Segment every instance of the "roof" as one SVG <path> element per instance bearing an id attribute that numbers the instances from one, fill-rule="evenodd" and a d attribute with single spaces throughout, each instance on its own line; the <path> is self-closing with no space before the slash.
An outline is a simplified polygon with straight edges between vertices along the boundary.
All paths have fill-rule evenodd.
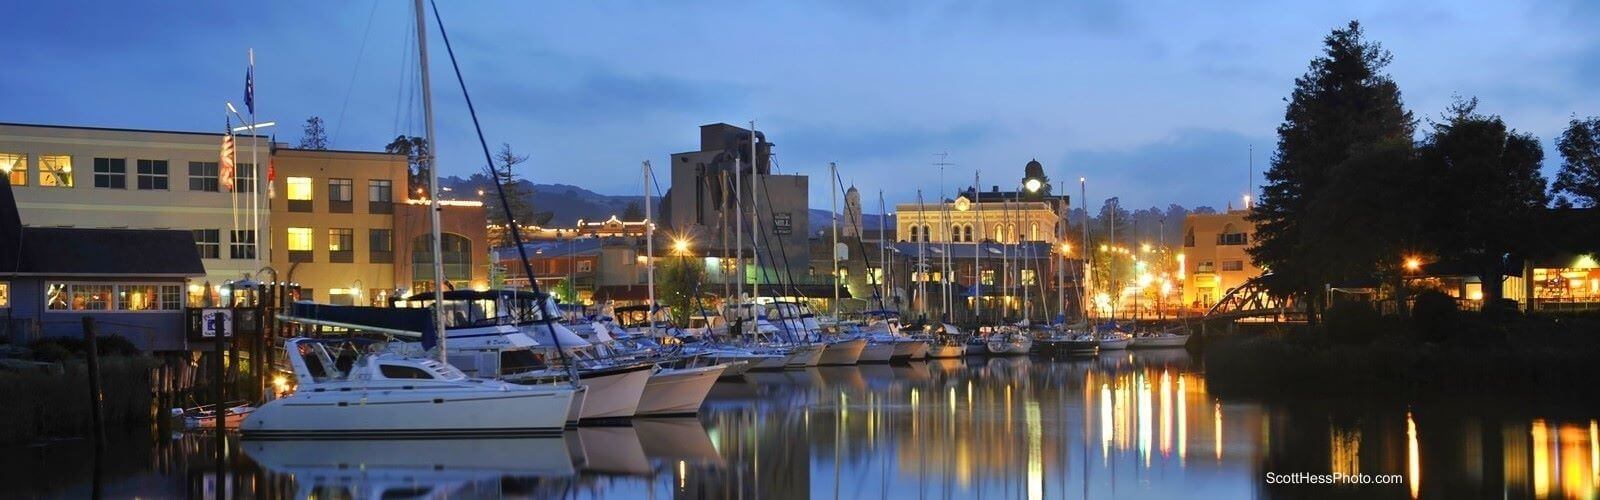
<path id="1" fill-rule="evenodd" d="M 206 132 L 124 128 L 102 127 L 67 125 L 40 124 L 5 122 L 0 122 L 0 126 L 11 126 L 56 129 L 80 130 L 118 132 L 151 133 L 210 136 L 221 138 L 224 132 Z M 237 136 L 250 137 L 250 134 L 233 134 Z M 269 135 L 255 135 L 259 138 L 269 138 Z"/>
<path id="2" fill-rule="evenodd" d="M 194 277 L 206 275 L 190 230 L 174 230 L 60 228 L 23 227 L 15 253 L 0 253 L 0 276 L 11 275 L 167 277 Z"/>
<path id="3" fill-rule="evenodd" d="M 1015 244 L 1001 244 L 990 242 L 983 243 L 980 257 L 986 259 L 1000 259 L 1005 258 L 1046 259 L 1052 256 L 1052 246 L 1047 242 L 1037 241 Z M 950 259 L 974 259 L 974 253 L 978 251 L 978 245 L 971 243 L 952 243 L 948 244 Z M 916 259 L 919 242 L 895 242 L 893 247 L 897 253 L 907 258 Z M 927 242 L 921 244 L 928 259 L 943 259 L 944 243 Z"/>
<path id="4" fill-rule="evenodd" d="M 23 227 L 9 183 L 0 183 L 0 243 L 0 276 L 4 276 L 169 277 L 192 277 L 205 275 L 205 270 L 194 241 L 192 232 L 185 230 L 116 229 Z"/>

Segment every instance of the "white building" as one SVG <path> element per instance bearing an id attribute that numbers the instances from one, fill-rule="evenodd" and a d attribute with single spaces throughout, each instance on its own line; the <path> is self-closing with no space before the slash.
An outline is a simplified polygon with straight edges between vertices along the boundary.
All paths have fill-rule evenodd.
<path id="1" fill-rule="evenodd" d="M 0 123 L 0 175 L 10 180 L 24 226 L 154 229 L 185 229 L 193 232 L 207 275 L 189 282 L 190 302 L 198 300 L 205 281 L 214 287 L 258 270 L 266 262 L 257 260 L 256 238 L 249 228 L 253 173 L 250 150 L 255 140 L 260 164 L 269 160 L 271 145 L 265 137 L 238 136 L 237 194 L 230 196 L 220 185 L 218 171 L 222 134 Z M 263 190 L 259 213 L 268 213 Z"/>

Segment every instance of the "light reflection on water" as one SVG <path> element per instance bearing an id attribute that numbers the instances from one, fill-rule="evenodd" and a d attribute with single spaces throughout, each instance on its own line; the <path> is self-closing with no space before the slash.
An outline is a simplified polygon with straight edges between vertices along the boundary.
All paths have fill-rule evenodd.
<path id="1" fill-rule="evenodd" d="M 87 496 L 96 487 L 109 496 L 199 497 L 221 490 L 240 496 L 378 497 L 400 494 L 425 497 L 622 498 L 1208 498 L 1324 496 L 1417 498 L 1446 496 L 1580 497 L 1600 494 L 1600 429 L 1595 420 L 1385 407 L 1335 409 L 1216 400 L 1183 351 L 1107 356 L 1096 360 L 978 359 L 751 374 L 743 380 L 717 384 L 700 419 L 640 420 L 630 427 L 583 428 L 552 439 L 309 443 L 230 442 L 223 485 L 217 485 L 212 440 L 200 435 L 156 440 L 124 438 L 102 459 L 98 484 L 85 442 L 0 450 L 0 480 L 19 496 Z M 1362 486 L 1266 485 L 1265 473 L 1402 474 L 1403 484 Z"/>

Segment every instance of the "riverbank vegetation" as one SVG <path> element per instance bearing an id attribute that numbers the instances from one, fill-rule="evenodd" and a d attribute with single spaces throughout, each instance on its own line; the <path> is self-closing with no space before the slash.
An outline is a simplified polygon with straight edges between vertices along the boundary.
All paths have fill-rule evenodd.
<path id="1" fill-rule="evenodd" d="M 46 438 L 82 437 L 89 434 L 92 418 L 90 410 L 89 381 L 83 343 L 75 339 L 50 339 L 32 343 L 25 348 L 7 348 L 10 357 L 0 360 L 0 407 L 0 444 L 28 442 Z M 107 337 L 99 340 L 101 386 L 104 416 L 107 427 L 119 427 L 150 423 L 152 398 L 150 372 L 156 361 L 139 353 L 138 349 L 119 337 Z"/>
<path id="2" fill-rule="evenodd" d="M 1412 402 L 1439 402 L 1462 399 L 1531 403 L 1556 402 L 1600 407 L 1600 312 L 1523 315 L 1505 311 L 1456 311 L 1452 302 L 1439 300 L 1428 294 L 1419 297 L 1414 317 L 1382 316 L 1358 303 L 1329 308 L 1325 324 L 1307 330 L 1217 338 L 1206 344 L 1203 359 L 1209 388 L 1220 397 L 1273 400 L 1358 398 Z"/>

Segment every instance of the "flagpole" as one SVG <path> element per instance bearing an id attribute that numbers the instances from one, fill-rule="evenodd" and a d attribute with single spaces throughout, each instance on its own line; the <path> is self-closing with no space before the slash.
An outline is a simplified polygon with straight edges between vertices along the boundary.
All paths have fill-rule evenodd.
<path id="1" fill-rule="evenodd" d="M 261 181 L 258 154 L 258 148 L 259 138 L 254 110 L 253 71 L 254 61 L 253 48 L 249 48 L 248 53 L 247 88 L 247 109 L 249 113 L 250 131 L 252 141 L 251 156 L 252 161 L 251 165 L 252 183 L 250 195 L 251 199 L 251 223 L 249 227 L 254 260 L 256 269 L 261 269 L 261 256 L 260 235 L 261 217 L 259 196 Z"/>

